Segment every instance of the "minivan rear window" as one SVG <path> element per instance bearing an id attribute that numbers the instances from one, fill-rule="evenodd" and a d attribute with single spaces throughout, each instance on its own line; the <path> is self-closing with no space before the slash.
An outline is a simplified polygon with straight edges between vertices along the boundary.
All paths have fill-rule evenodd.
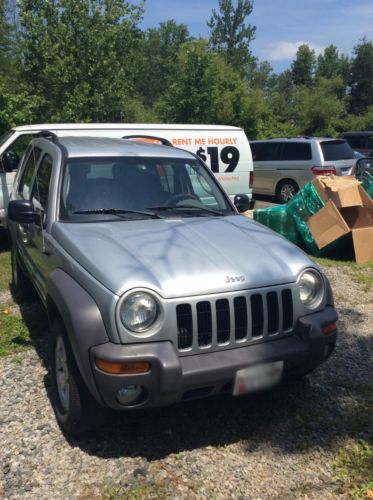
<path id="1" fill-rule="evenodd" d="M 323 141 L 320 143 L 325 162 L 326 161 L 333 161 L 347 159 L 353 159 L 354 157 L 353 152 L 351 148 L 347 142 L 343 140 L 332 140 L 330 141 Z"/>

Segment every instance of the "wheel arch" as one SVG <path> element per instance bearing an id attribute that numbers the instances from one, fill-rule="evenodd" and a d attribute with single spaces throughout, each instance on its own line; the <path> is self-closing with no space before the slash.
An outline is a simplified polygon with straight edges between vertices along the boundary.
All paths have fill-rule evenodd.
<path id="1" fill-rule="evenodd" d="M 49 276 L 47 284 L 47 294 L 46 303 L 48 318 L 50 325 L 57 320 L 62 322 L 78 368 L 83 380 L 92 396 L 101 404 L 103 403 L 96 386 L 90 362 L 89 351 L 92 346 L 110 342 L 97 304 L 84 288 L 79 285 L 73 278 L 61 269 L 55 269 Z"/>

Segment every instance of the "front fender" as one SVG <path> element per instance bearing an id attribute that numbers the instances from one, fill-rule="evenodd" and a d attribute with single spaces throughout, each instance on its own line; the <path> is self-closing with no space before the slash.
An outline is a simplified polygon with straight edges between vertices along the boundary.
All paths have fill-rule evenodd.
<path id="1" fill-rule="evenodd" d="M 50 322 L 54 321 L 52 303 L 56 308 L 63 321 L 78 368 L 83 379 L 90 392 L 101 405 L 102 401 L 95 384 L 89 357 L 89 349 L 93 346 L 109 342 L 109 340 L 101 315 L 100 311 L 96 303 L 86 290 L 79 285 L 73 278 L 61 269 L 55 269 L 48 278 L 47 283 L 47 309 Z"/>

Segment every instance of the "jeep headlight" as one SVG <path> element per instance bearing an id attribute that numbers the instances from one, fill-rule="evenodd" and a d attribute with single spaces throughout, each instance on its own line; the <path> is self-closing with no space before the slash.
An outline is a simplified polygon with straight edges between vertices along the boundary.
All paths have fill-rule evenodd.
<path id="1" fill-rule="evenodd" d="M 322 277 L 316 270 L 306 270 L 300 275 L 299 282 L 299 289 L 300 299 L 303 304 L 307 307 L 312 308 L 319 306 L 323 298 L 324 294 L 324 285 Z"/>
<path id="2" fill-rule="evenodd" d="M 145 292 L 134 292 L 126 297 L 123 301 L 120 308 L 120 317 L 123 324 L 126 328 L 137 333 L 141 333 L 147 331 L 154 323 L 158 317 L 159 309 L 157 302 L 153 296 Z"/>

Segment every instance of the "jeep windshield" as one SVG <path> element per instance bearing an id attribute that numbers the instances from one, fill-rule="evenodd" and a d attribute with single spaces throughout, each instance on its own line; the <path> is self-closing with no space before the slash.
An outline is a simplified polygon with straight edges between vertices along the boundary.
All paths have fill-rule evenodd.
<path id="1" fill-rule="evenodd" d="M 68 158 L 64 166 L 60 200 L 60 221 L 71 221 L 136 220 L 145 218 L 190 217 L 198 217 L 231 215 L 235 213 L 226 196 L 218 185 L 213 176 L 198 159 L 141 157 L 130 156 L 122 157 L 96 157 Z"/>

